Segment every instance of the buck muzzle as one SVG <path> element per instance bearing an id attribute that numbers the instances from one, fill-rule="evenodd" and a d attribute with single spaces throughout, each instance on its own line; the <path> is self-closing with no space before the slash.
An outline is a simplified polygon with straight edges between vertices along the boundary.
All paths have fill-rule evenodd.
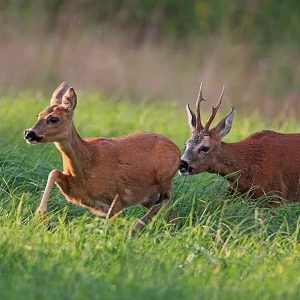
<path id="1" fill-rule="evenodd" d="M 194 170 L 194 168 L 190 166 L 188 162 L 187 161 L 182 159 L 180 163 L 179 170 L 180 175 L 185 176 L 193 174 Z"/>

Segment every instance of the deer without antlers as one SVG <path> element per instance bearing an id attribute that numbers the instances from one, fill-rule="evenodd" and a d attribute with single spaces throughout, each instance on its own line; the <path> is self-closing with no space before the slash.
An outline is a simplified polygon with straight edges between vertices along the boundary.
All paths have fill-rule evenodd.
<path id="1" fill-rule="evenodd" d="M 180 170 L 180 175 L 191 175 L 200 173 L 205 171 L 219 174 L 226 177 L 229 184 L 229 189 L 235 193 L 245 193 L 251 190 L 253 198 L 257 198 L 267 193 L 273 195 L 279 195 L 277 199 L 282 198 L 291 201 L 300 201 L 300 134 L 284 134 L 266 130 L 252 134 L 247 138 L 238 142 L 232 143 L 226 143 L 221 141 L 229 132 L 232 125 L 234 114 L 234 107 L 214 128 L 209 129 L 221 105 L 224 93 L 224 86 L 216 106 L 212 106 L 212 111 L 207 123 L 203 126 L 201 122 L 200 103 L 204 100 L 202 96 L 202 82 L 198 94 L 196 109 L 196 114 L 191 110 L 189 105 L 187 105 L 187 111 L 189 124 L 192 136 L 186 143 L 186 147 L 181 159 Z"/>
<path id="2" fill-rule="evenodd" d="M 63 165 L 63 172 L 56 170 L 52 170 L 49 175 L 47 184 L 37 212 L 43 215 L 47 210 L 47 204 L 52 187 L 55 183 L 67 200 L 88 208 L 97 215 L 105 217 L 111 217 L 126 207 L 137 204 L 141 204 L 149 209 L 136 226 L 141 227 L 159 210 L 164 203 L 168 202 L 170 198 L 172 178 L 178 169 L 180 161 L 180 151 L 175 144 L 163 136 L 152 133 L 141 133 L 128 135 L 115 138 L 90 138 L 82 139 L 77 132 L 72 121 L 77 101 L 76 92 L 64 82 L 57 87 L 52 96 L 49 106 L 39 114 L 37 122 L 30 128 L 25 131 L 25 140 L 29 143 L 42 143 L 53 142 L 62 155 Z"/>

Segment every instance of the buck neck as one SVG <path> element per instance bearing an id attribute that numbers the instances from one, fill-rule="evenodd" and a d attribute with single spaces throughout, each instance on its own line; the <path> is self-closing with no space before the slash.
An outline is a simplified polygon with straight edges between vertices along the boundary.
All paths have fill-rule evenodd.
<path id="1" fill-rule="evenodd" d="M 88 154 L 88 149 L 86 143 L 79 135 L 73 123 L 72 123 L 69 130 L 67 137 L 63 140 L 59 142 L 54 143 L 57 148 L 60 152 L 62 156 L 63 164 L 63 169 L 64 173 L 72 176 L 77 178 L 78 180 L 83 181 L 84 177 L 84 169 L 89 167 L 84 163 L 88 160 L 85 159 L 90 156 Z"/>
<path id="2" fill-rule="evenodd" d="M 249 149 L 250 145 L 242 141 L 234 143 L 228 143 L 222 142 L 219 149 L 217 154 L 216 159 L 210 169 L 212 172 L 220 174 L 221 176 L 225 176 L 231 174 L 243 172 L 243 170 L 248 169 L 250 165 L 254 163 L 253 159 L 254 157 L 250 155 L 256 149 Z M 250 146 L 253 147 L 253 145 Z"/>

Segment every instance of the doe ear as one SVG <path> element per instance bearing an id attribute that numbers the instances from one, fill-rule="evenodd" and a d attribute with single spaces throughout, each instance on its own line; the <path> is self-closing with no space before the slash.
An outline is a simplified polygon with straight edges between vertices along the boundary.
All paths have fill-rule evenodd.
<path id="1" fill-rule="evenodd" d="M 75 110 L 77 102 L 77 96 L 74 89 L 71 87 L 67 89 L 67 90 L 63 96 L 62 100 L 62 104 L 61 105 L 66 109 L 71 112 L 73 112 Z"/>
<path id="2" fill-rule="evenodd" d="M 232 108 L 225 118 L 222 119 L 213 130 L 212 130 L 217 137 L 221 140 L 229 133 L 231 129 L 234 116 L 234 108 Z"/>
<path id="3" fill-rule="evenodd" d="M 188 103 L 186 106 L 186 109 L 188 117 L 188 124 L 192 133 L 194 131 L 196 130 L 196 117 L 194 113 L 191 109 Z"/>
<path id="4" fill-rule="evenodd" d="M 62 82 L 55 90 L 52 95 L 50 102 L 50 105 L 60 105 L 62 103 L 62 99 L 68 88 L 68 84 L 66 82 Z"/>

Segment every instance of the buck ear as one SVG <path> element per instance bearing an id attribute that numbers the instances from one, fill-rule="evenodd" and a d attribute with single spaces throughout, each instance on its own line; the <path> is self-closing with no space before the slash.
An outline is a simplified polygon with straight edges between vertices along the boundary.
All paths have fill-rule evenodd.
<path id="1" fill-rule="evenodd" d="M 66 109 L 71 112 L 73 112 L 75 110 L 77 102 L 77 96 L 74 89 L 71 86 L 65 93 L 62 99 L 62 103 L 61 105 Z"/>
<path id="2" fill-rule="evenodd" d="M 221 140 L 229 133 L 231 129 L 234 116 L 234 108 L 231 109 L 231 110 L 224 119 L 221 120 L 216 127 L 212 130 L 219 139 Z"/>
<path id="3" fill-rule="evenodd" d="M 188 103 L 186 106 L 186 109 L 188 117 L 188 124 L 192 133 L 194 131 L 196 130 L 196 117 L 192 110 L 191 109 Z"/>
<path id="4" fill-rule="evenodd" d="M 50 105 L 58 105 L 62 103 L 62 99 L 68 88 L 68 84 L 66 82 L 62 82 L 55 90 L 52 95 L 50 102 Z"/>

